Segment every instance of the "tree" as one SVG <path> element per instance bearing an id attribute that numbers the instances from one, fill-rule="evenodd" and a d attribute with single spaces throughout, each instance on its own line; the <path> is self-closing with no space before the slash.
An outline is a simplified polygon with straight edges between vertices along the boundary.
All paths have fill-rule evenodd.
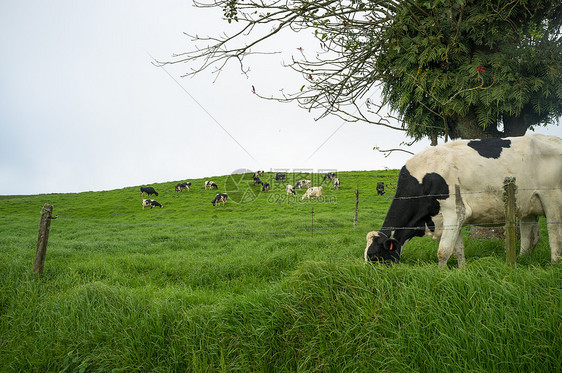
<path id="1" fill-rule="evenodd" d="M 234 59 L 246 73 L 246 57 L 261 52 L 257 49 L 286 29 L 295 32 L 311 31 L 320 44 L 313 60 L 298 52 L 287 66 L 303 76 L 303 85 L 278 97 L 260 97 L 282 101 L 296 101 L 302 107 L 309 110 L 321 109 L 320 118 L 332 113 L 348 121 L 362 121 L 403 130 L 416 141 L 427 136 L 436 144 L 437 137 L 454 138 L 476 138 L 523 135 L 531 127 L 557 123 L 562 113 L 562 3 L 558 0 L 413 0 L 409 1 L 387 0 L 280 0 L 213 0 L 209 3 L 195 2 L 195 6 L 222 8 L 227 22 L 241 25 L 237 33 L 229 35 L 203 37 L 192 36 L 196 47 L 161 64 L 190 62 L 197 64 L 186 76 L 212 68 L 218 74 L 226 64 Z M 382 102 L 376 105 L 366 97 L 377 88 L 382 89 Z M 399 119 L 401 127 L 392 126 L 389 118 Z M 389 108 L 392 114 L 383 114 L 383 107 Z"/>

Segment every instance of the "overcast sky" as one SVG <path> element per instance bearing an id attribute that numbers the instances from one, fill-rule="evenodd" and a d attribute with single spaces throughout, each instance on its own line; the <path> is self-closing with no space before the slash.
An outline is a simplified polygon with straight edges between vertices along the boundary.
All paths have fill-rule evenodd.
<path id="1" fill-rule="evenodd" d="M 189 0 L 144 1 L 66 0 L 37 1 L 0 2 L 0 124 L 2 140 L 0 146 L 0 195 L 95 191 L 228 174 L 243 167 L 252 170 L 301 169 L 371 170 L 401 167 L 410 156 L 405 153 L 395 153 L 386 158 L 372 147 L 393 148 L 408 140 L 399 132 L 368 124 L 348 124 L 335 117 L 314 121 L 315 115 L 290 104 L 261 100 L 250 91 L 253 84 L 260 93 L 297 90 L 303 82 L 289 70 L 282 67 L 282 60 L 302 46 L 307 54 L 309 45 L 299 43 L 307 37 L 277 40 L 271 49 L 283 44 L 286 48 L 285 54 L 252 59 L 250 78 L 241 75 L 236 65 L 228 67 L 215 83 L 210 73 L 191 78 L 180 78 L 191 66 L 177 65 L 158 68 L 151 63 L 153 58 L 169 61 L 173 53 L 180 53 L 192 47 L 190 38 L 182 33 L 215 34 L 227 30 L 228 24 L 220 19 L 220 12 L 194 8 Z M 562 137 L 561 127 L 540 131 Z M 428 142 L 420 142 L 408 150 L 418 152 L 427 146 Z"/>

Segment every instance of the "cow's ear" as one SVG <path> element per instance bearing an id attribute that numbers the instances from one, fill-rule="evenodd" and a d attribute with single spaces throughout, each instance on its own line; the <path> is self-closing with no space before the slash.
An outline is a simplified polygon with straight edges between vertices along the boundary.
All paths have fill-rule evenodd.
<path id="1" fill-rule="evenodd" d="M 393 238 L 390 238 L 384 241 L 384 247 L 387 251 L 391 251 L 400 252 L 400 244 L 397 240 Z"/>

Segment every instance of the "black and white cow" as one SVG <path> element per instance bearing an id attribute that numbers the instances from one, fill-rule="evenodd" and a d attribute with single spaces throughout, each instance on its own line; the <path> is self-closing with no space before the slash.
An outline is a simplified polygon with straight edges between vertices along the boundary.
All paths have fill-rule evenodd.
<path id="1" fill-rule="evenodd" d="M 296 183 L 295 188 L 302 189 L 303 187 L 308 189 L 311 185 L 311 180 L 300 180 Z"/>
<path id="2" fill-rule="evenodd" d="M 222 202 L 223 206 L 224 206 L 228 198 L 228 195 L 225 193 L 217 193 L 213 201 L 212 202 L 213 206 L 215 206 L 220 203 Z"/>
<path id="3" fill-rule="evenodd" d="M 161 208 L 163 207 L 161 204 L 154 200 L 150 199 L 143 199 L 142 201 L 142 205 L 143 211 L 145 207 L 150 207 L 151 209 L 155 207 L 159 207 Z"/>
<path id="4" fill-rule="evenodd" d="M 340 185 L 340 179 L 336 177 L 333 181 L 334 181 L 334 189 L 338 190 Z"/>
<path id="5" fill-rule="evenodd" d="M 270 184 L 266 182 L 266 183 L 263 184 L 263 186 L 262 191 L 267 192 L 269 192 L 270 188 Z"/>
<path id="6" fill-rule="evenodd" d="M 377 182 L 377 185 L 376 190 L 378 195 L 380 196 L 384 195 L 385 191 L 384 189 L 385 187 L 384 182 Z"/>
<path id="7" fill-rule="evenodd" d="M 284 173 L 277 173 L 275 177 L 275 180 L 278 181 L 284 181 L 286 176 Z"/>
<path id="8" fill-rule="evenodd" d="M 323 181 L 330 180 L 330 181 L 334 179 L 336 177 L 337 177 L 336 173 L 334 172 L 329 172 L 325 174 Z"/>
<path id="9" fill-rule="evenodd" d="M 254 180 L 256 178 L 263 177 L 264 173 L 264 171 L 263 170 L 259 170 L 255 172 L 253 178 L 254 176 Z"/>
<path id="10" fill-rule="evenodd" d="M 296 195 L 296 192 L 293 186 L 289 184 L 289 185 L 286 186 L 286 194 L 289 195 Z"/>
<path id="11" fill-rule="evenodd" d="M 206 191 L 208 187 L 211 191 L 212 188 L 218 189 L 218 185 L 212 181 L 210 180 L 206 181 L 205 181 L 204 187 L 205 185 L 205 189 Z"/>
<path id="12" fill-rule="evenodd" d="M 178 183 L 175 188 L 176 193 L 177 192 L 180 192 L 185 189 L 187 189 L 189 191 L 191 186 L 191 182 L 185 182 L 183 183 Z"/>
<path id="13" fill-rule="evenodd" d="M 400 171 L 396 193 L 380 231 L 368 233 L 364 256 L 366 261 L 399 261 L 402 248 L 412 237 L 428 235 L 440 241 L 438 251 L 439 267 L 444 268 L 452 253 L 456 256 L 460 268 L 464 263 L 464 247 L 460 230 L 463 225 L 476 223 L 502 224 L 505 220 L 503 194 L 505 177 L 516 177 L 517 191 L 517 215 L 520 221 L 521 237 L 521 254 L 527 254 L 533 250 L 538 241 L 538 216 L 546 216 L 552 262 L 559 261 L 562 253 L 562 155 L 562 140 L 556 137 L 535 134 L 521 137 L 455 141 L 439 146 L 429 148 L 411 158 Z"/>
<path id="14" fill-rule="evenodd" d="M 149 196 L 152 194 L 153 194 L 156 196 L 158 196 L 158 194 L 153 187 L 140 187 L 140 195 L 143 196 L 146 194 Z"/>
<path id="15" fill-rule="evenodd" d="M 261 180 L 259 176 L 255 177 L 257 176 L 255 176 L 253 177 L 254 185 L 261 184 L 263 187 L 264 183 Z"/>

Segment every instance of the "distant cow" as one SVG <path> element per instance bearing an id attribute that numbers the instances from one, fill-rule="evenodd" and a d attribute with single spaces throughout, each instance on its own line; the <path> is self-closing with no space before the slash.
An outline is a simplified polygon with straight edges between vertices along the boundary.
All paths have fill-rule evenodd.
<path id="1" fill-rule="evenodd" d="M 207 188 L 211 189 L 213 188 L 218 189 L 218 185 L 212 181 L 210 180 L 206 181 L 205 182 L 205 190 L 207 190 Z"/>
<path id="2" fill-rule="evenodd" d="M 268 192 L 270 189 L 270 184 L 266 182 L 267 183 L 263 184 L 262 192 L 263 191 Z"/>
<path id="3" fill-rule="evenodd" d="M 264 184 L 261 180 L 259 176 L 258 177 L 254 176 L 253 178 L 254 182 L 254 186 L 255 185 L 259 184 L 264 185 Z"/>
<path id="4" fill-rule="evenodd" d="M 178 183 L 175 188 L 176 193 L 177 192 L 180 192 L 185 189 L 187 189 L 189 191 L 191 186 L 191 182 L 185 182 L 183 183 Z"/>
<path id="5" fill-rule="evenodd" d="M 264 171 L 262 170 L 257 171 L 255 172 L 253 178 L 254 176 L 254 180 L 256 178 L 263 177 L 264 173 Z"/>
<path id="6" fill-rule="evenodd" d="M 140 187 L 140 195 L 143 196 L 146 194 L 149 196 L 153 194 L 156 196 L 158 196 L 158 194 L 153 187 Z"/>
<path id="7" fill-rule="evenodd" d="M 317 198 L 322 196 L 323 187 L 311 187 L 307 189 L 306 193 L 302 196 L 302 200 L 304 200 L 306 198 L 310 199 L 311 198 L 317 197 Z"/>
<path id="8" fill-rule="evenodd" d="M 228 198 L 228 195 L 225 193 L 217 193 L 213 201 L 212 202 L 213 206 L 216 206 L 217 204 L 222 202 L 223 206 L 224 206 Z"/>
<path id="9" fill-rule="evenodd" d="M 287 185 L 286 187 L 286 191 L 287 195 L 296 195 L 296 192 L 293 186 L 291 185 Z"/>
<path id="10" fill-rule="evenodd" d="M 275 177 L 275 180 L 278 181 L 284 181 L 286 176 L 284 173 L 277 173 Z"/>
<path id="11" fill-rule="evenodd" d="M 517 217 L 520 222 L 521 240 L 520 254 L 526 254 L 533 250 L 539 239 L 538 217 L 546 216 L 552 263 L 560 260 L 562 252 L 562 146 L 562 140 L 556 137 L 534 134 L 521 137 L 453 141 L 439 146 L 431 147 L 412 157 L 400 171 L 396 192 L 380 231 L 367 233 L 367 244 L 364 254 L 365 260 L 375 261 L 398 262 L 404 245 L 413 237 L 428 235 L 439 241 L 438 253 L 439 267 L 443 268 L 452 254 L 456 256 L 460 268 L 465 261 L 461 229 L 464 224 L 501 224 L 505 223 L 504 180 L 505 176 L 516 177 L 517 189 Z"/>
<path id="12" fill-rule="evenodd" d="M 297 188 L 302 189 L 303 187 L 308 188 L 311 186 L 311 180 L 301 180 L 296 183 L 295 188 Z"/>
<path id="13" fill-rule="evenodd" d="M 143 211 L 145 207 L 150 207 L 151 209 L 155 207 L 159 207 L 161 208 L 163 207 L 161 204 L 154 200 L 150 199 L 143 199 L 142 201 L 142 205 Z"/>
<path id="14" fill-rule="evenodd" d="M 323 181 L 329 180 L 333 180 L 336 176 L 336 173 L 332 172 L 329 172 L 325 174 Z"/>
<path id="15" fill-rule="evenodd" d="M 384 189 L 385 187 L 384 182 L 377 182 L 377 186 L 376 188 L 377 194 L 381 196 L 384 195 L 385 191 Z"/>
<path id="16" fill-rule="evenodd" d="M 340 181 L 339 178 L 334 178 L 334 189 L 338 190 L 340 185 Z"/>

